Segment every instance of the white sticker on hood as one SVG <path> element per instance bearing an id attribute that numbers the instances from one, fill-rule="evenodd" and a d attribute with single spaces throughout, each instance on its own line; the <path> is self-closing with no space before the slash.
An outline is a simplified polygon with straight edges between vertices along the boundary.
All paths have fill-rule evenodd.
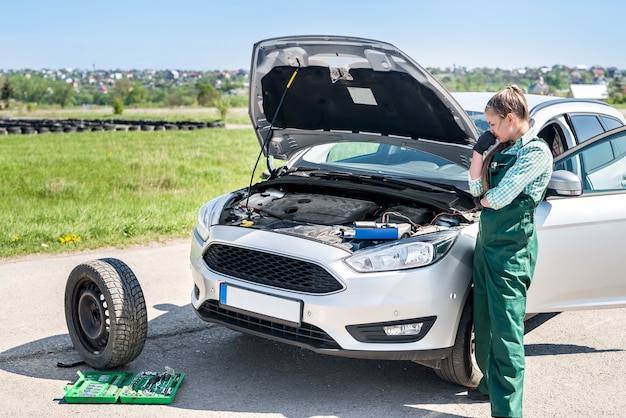
<path id="1" fill-rule="evenodd" d="M 376 106 L 377 104 L 376 100 L 371 89 L 367 88 L 357 87 L 347 87 L 352 99 L 355 104 L 371 105 Z"/>

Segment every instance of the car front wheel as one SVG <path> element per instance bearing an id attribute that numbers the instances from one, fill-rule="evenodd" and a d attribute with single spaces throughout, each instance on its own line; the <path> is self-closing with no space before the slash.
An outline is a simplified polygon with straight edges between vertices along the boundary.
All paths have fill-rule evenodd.
<path id="1" fill-rule="evenodd" d="M 456 339 L 451 354 L 441 362 L 441 367 L 435 369 L 435 373 L 444 380 L 464 386 L 472 388 L 477 386 L 482 376 L 482 374 L 478 368 L 475 357 L 474 332 L 472 310 L 473 312 L 473 299 L 471 293 L 464 307 L 459 324 Z"/>
<path id="2" fill-rule="evenodd" d="M 109 369 L 123 365 L 135 359 L 143 349 L 147 334 L 147 310 L 142 290 L 136 277 L 130 268 L 120 260 L 111 258 L 91 261 L 77 266 L 71 272 L 66 283 L 65 298 L 65 315 L 70 337 L 75 348 L 86 364 L 96 369 Z"/>

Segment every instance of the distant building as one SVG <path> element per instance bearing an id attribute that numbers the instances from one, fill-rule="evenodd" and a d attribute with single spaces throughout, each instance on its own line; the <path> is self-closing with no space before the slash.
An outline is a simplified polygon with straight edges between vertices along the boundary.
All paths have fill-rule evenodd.
<path id="1" fill-rule="evenodd" d="M 568 97 L 577 98 L 583 98 L 605 100 L 609 98 L 608 88 L 606 84 L 571 84 L 569 90 Z"/>
<path id="2" fill-rule="evenodd" d="M 545 95 L 549 94 L 549 85 L 545 84 L 543 76 L 540 76 L 536 83 L 529 85 L 528 90 L 529 93 L 534 94 Z"/>

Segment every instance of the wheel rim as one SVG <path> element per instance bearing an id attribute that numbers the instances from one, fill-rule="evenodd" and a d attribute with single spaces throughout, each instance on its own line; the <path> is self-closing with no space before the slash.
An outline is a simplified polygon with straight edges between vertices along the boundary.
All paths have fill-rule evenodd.
<path id="1" fill-rule="evenodd" d="M 94 282 L 87 279 L 78 289 L 75 295 L 75 307 L 76 331 L 84 347 L 96 354 L 105 349 L 109 338 L 109 313 L 106 300 L 103 293 Z"/>
<path id="2" fill-rule="evenodd" d="M 479 370 L 479 369 L 476 357 L 475 333 L 473 324 L 471 328 L 470 345 L 469 349 L 470 357 L 470 367 L 471 367 L 475 370 Z"/>

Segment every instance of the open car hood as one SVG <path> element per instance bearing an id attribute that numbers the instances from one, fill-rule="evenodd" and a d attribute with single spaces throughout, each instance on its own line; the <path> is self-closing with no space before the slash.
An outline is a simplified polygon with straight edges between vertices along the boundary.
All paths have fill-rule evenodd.
<path id="1" fill-rule="evenodd" d="M 257 136 L 265 154 L 283 159 L 306 147 L 323 143 L 350 140 L 381 142 L 404 140 L 428 140 L 469 146 L 478 136 L 476 128 L 467 114 L 450 94 L 430 73 L 393 45 L 379 41 L 350 37 L 328 36 L 297 36 L 268 39 L 254 44 L 251 67 L 249 114 Z"/>

